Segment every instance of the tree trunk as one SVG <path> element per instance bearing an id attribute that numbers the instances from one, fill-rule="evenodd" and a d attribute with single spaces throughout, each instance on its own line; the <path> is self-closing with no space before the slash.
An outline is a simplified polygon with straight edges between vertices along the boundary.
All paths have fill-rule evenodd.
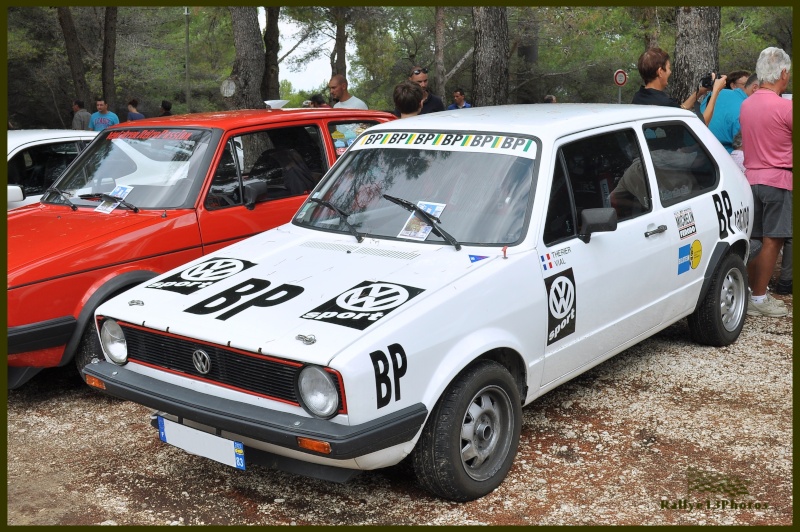
<path id="1" fill-rule="evenodd" d="M 113 111 L 116 104 L 115 66 L 117 12 L 117 7 L 105 7 L 105 14 L 103 38 L 102 76 L 102 90 L 108 106 L 109 110 Z"/>
<path id="2" fill-rule="evenodd" d="M 263 99 L 268 100 L 280 98 L 279 83 L 279 64 L 278 55 L 280 47 L 279 41 L 280 33 L 278 22 L 280 11 L 280 7 L 266 7 L 266 26 L 264 34 L 265 54 L 265 69 L 262 81 L 261 92 Z"/>
<path id="3" fill-rule="evenodd" d="M 679 101 L 683 101 L 699 87 L 700 79 L 708 72 L 718 72 L 718 47 L 720 34 L 721 18 L 720 7 L 678 7 L 676 22 L 676 41 L 672 64 L 673 73 L 669 83 L 669 91 L 672 97 Z"/>
<path id="4" fill-rule="evenodd" d="M 331 58 L 332 75 L 340 74 L 346 77 L 346 52 L 347 34 L 346 29 L 347 19 L 346 12 L 348 8 L 332 7 L 331 10 L 332 17 L 335 23 L 336 32 L 334 48 Z"/>
<path id="5" fill-rule="evenodd" d="M 256 7 L 229 7 L 231 18 L 235 50 L 235 59 L 230 78 L 235 84 L 235 90 L 232 96 L 225 98 L 226 103 L 233 109 L 265 109 L 264 100 L 261 96 L 261 84 L 264 72 L 265 62 L 262 37 Z"/>
<path id="6" fill-rule="evenodd" d="M 435 11 L 434 42 L 434 70 L 432 78 L 429 82 L 429 89 L 433 94 L 442 96 L 446 101 L 445 86 L 444 45 L 444 7 L 436 6 Z"/>
<path id="7" fill-rule="evenodd" d="M 473 105 L 478 106 L 503 105 L 508 103 L 509 53 L 507 12 L 505 7 L 473 7 L 473 26 L 475 38 L 473 80 Z"/>
<path id="8" fill-rule="evenodd" d="M 85 105 L 90 105 L 92 97 L 87 84 L 84 66 L 77 33 L 69 7 L 58 7 L 57 10 L 59 22 L 65 39 L 65 46 L 69 63 L 74 86 L 74 94 L 73 99 L 79 99 L 84 101 Z"/>

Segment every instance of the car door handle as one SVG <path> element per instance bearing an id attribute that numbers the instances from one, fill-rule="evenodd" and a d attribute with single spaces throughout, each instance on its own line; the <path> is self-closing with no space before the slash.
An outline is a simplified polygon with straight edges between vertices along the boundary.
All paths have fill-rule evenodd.
<path id="1" fill-rule="evenodd" d="M 666 225 L 661 225 L 656 228 L 656 229 L 644 232 L 644 236 L 647 237 L 664 232 L 668 229 Z"/>

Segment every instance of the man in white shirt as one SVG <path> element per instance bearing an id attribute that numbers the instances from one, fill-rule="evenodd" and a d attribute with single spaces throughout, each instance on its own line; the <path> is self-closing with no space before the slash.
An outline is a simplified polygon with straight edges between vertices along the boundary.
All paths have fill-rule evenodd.
<path id="1" fill-rule="evenodd" d="M 328 86 L 332 99 L 337 100 L 337 102 L 334 106 L 334 108 L 361 109 L 367 110 L 368 108 L 366 104 L 360 99 L 350 94 L 347 89 L 348 83 L 345 77 L 340 74 L 336 74 L 331 79 Z"/>

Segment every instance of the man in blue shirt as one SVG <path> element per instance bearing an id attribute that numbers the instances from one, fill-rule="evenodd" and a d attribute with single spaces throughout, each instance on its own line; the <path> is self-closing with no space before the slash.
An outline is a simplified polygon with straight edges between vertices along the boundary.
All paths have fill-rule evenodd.
<path id="1" fill-rule="evenodd" d="M 708 126 L 711 131 L 730 154 L 733 150 L 733 139 L 740 130 L 740 123 L 739 119 L 741 106 L 745 99 L 759 88 L 757 74 L 752 74 L 745 83 L 744 88 L 726 89 L 721 90 L 718 95 L 711 120 Z M 706 109 L 707 99 L 700 104 L 701 113 Z"/>
<path id="2" fill-rule="evenodd" d="M 118 116 L 114 113 L 108 110 L 108 106 L 104 98 L 102 97 L 97 99 L 96 103 L 97 111 L 90 116 L 89 129 L 95 131 L 101 131 L 110 126 L 115 125 L 120 123 Z"/>
<path id="3" fill-rule="evenodd" d="M 473 107 L 469 103 L 465 101 L 465 94 L 463 89 L 457 88 L 453 93 L 453 97 L 454 103 L 450 104 L 447 108 L 447 110 L 450 110 L 468 108 Z"/>

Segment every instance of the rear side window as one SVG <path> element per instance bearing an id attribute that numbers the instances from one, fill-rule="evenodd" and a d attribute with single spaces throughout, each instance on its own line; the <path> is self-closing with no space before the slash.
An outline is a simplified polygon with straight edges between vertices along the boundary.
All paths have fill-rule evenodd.
<path id="1" fill-rule="evenodd" d="M 663 206 L 670 206 L 715 188 L 718 181 L 718 169 L 709 154 L 687 126 L 682 123 L 667 123 L 663 124 L 648 124 L 643 127 L 648 148 L 655 172 L 659 198 Z"/>

